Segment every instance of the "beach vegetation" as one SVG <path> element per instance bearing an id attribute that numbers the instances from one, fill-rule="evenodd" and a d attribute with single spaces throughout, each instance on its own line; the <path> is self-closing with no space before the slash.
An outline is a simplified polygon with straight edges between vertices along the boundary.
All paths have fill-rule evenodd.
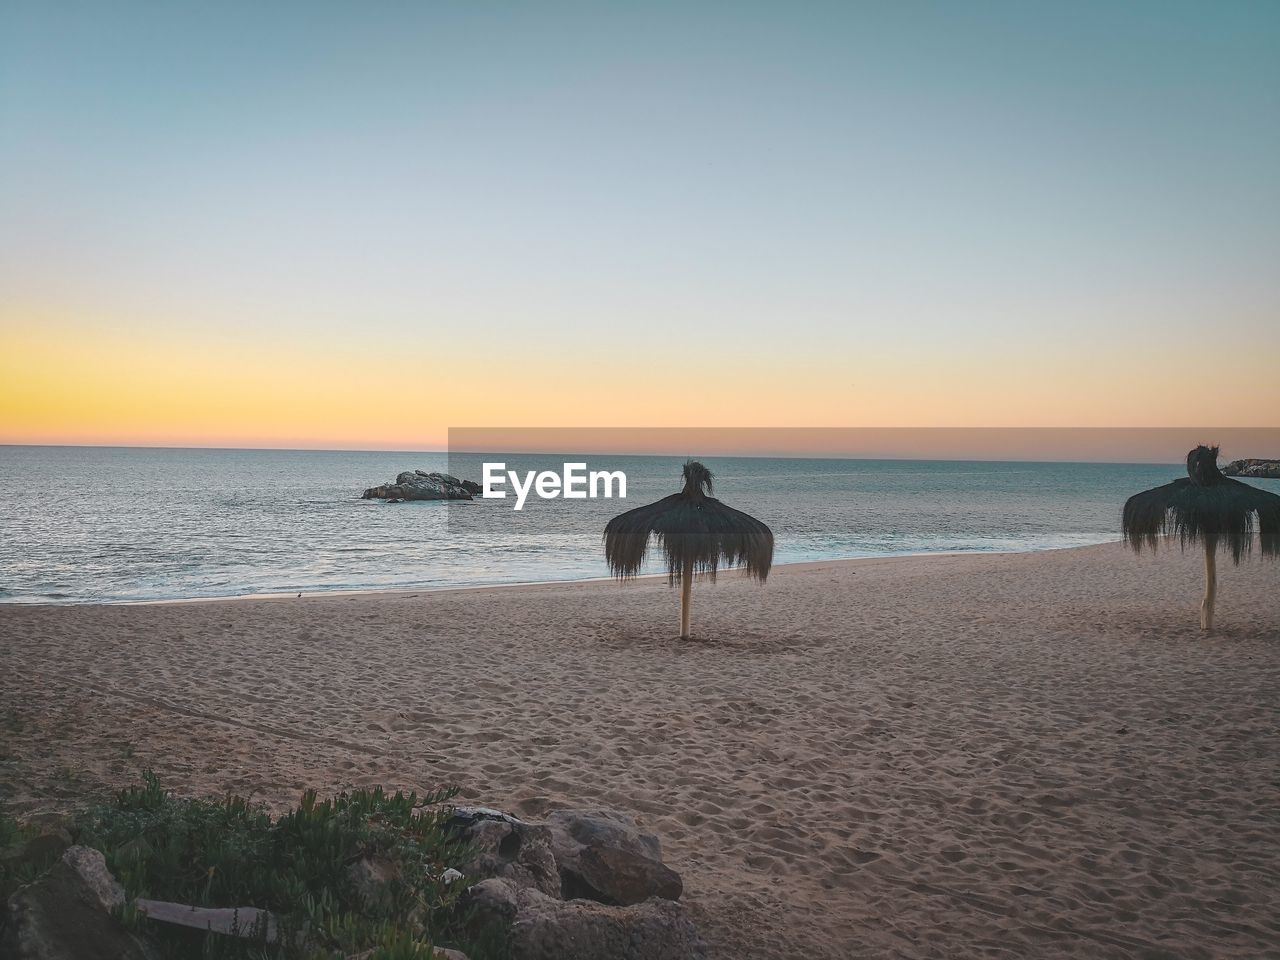
<path id="1" fill-rule="evenodd" d="M 459 898 L 466 883 L 449 883 L 444 871 L 466 860 L 466 842 L 447 826 L 452 788 L 421 795 L 364 788 L 323 800 L 311 789 L 289 812 L 274 818 L 263 806 L 237 796 L 209 799 L 176 797 L 147 772 L 141 784 L 123 790 L 81 815 L 74 830 L 76 842 L 102 850 L 111 871 L 124 885 L 129 904 L 120 919 L 160 943 L 166 957 L 240 957 L 277 960 L 368 954 L 368 960 L 422 960 L 435 957 L 434 947 L 459 946 L 475 960 L 500 954 L 500 944 L 477 944 L 467 939 Z M 231 937 L 169 926 L 146 919 L 135 897 L 212 908 L 256 908 L 269 912 Z M 360 866 L 379 863 L 375 882 Z"/>
<path id="2" fill-rule="evenodd" d="M 22 826 L 12 817 L 0 811 L 0 908 L 16 888 L 34 878 L 34 865 L 18 856 L 19 849 L 33 833 Z"/>

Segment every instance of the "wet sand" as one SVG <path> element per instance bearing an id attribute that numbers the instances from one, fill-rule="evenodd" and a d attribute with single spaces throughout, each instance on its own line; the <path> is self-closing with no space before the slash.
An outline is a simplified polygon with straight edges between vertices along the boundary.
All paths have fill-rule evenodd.
<path id="1" fill-rule="evenodd" d="M 662 838 L 667 861 L 684 876 L 687 900 L 716 957 L 1143 957 L 1280 957 L 1280 565 L 1255 558 L 1237 568 L 1219 563 L 1218 634 L 1206 639 L 1197 628 L 1202 558 L 1172 549 L 1141 557 L 1108 545 L 1035 554 L 924 557 L 780 566 L 763 588 L 732 575 L 694 586 L 694 641 L 673 638 L 679 596 L 663 580 L 131 606 L 0 607 L 0 795 L 16 812 L 73 806 L 92 789 L 131 782 L 148 766 L 179 793 L 241 792 L 284 805 L 311 784 L 328 791 L 365 784 L 421 788 L 456 782 L 465 797 L 536 818 L 554 807 L 604 805 L 631 813 Z"/>

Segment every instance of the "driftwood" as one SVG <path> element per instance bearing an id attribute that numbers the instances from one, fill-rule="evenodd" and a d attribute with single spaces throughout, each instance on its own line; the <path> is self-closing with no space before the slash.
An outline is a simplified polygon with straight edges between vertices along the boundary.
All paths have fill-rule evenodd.
<path id="1" fill-rule="evenodd" d="M 150 920 L 211 932 L 248 938 L 264 937 L 266 942 L 275 942 L 279 933 L 276 918 L 268 911 L 254 907 L 220 908 L 202 908 L 183 904 L 143 899 L 136 899 L 133 905 Z"/>

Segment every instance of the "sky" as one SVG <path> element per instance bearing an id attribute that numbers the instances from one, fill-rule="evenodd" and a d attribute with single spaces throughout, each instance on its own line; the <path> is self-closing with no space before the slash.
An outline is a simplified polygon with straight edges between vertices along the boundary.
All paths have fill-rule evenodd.
<path id="1" fill-rule="evenodd" d="M 88 3 L 0 0 L 0 442 L 414 449 L 442 447 L 450 427 L 643 426 L 822 427 L 1276 427 L 1280 414 L 1280 3 L 1234 2 L 537 3 Z"/>

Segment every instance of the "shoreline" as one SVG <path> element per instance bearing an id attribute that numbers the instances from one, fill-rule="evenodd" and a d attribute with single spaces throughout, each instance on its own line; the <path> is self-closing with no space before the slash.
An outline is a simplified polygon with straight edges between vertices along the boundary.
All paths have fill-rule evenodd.
<path id="1" fill-rule="evenodd" d="M 340 588 L 331 590 L 287 591 L 129 600 L 48 601 L 32 600 L 0 600 L 0 607 L 57 607 L 61 608 L 182 605 L 311 599 L 347 599 L 359 597 L 388 597 L 498 590 L 514 591 L 553 587 L 618 582 L 615 577 L 577 577 L 562 579 L 463 584 L 354 588 Z M 779 563 L 773 566 L 771 573 L 810 567 L 817 568 L 829 565 L 860 564 L 934 557 L 983 557 L 1043 554 L 1086 549 L 1122 542 L 1119 538 L 1095 543 L 1056 547 L 1001 550 L 953 550 L 894 553 L 855 557 L 840 557 Z M 655 573 L 630 578 L 626 583 L 665 580 L 667 574 Z M 737 573 L 737 568 L 724 568 L 717 576 L 728 578 Z M 698 573 L 695 579 L 701 583 L 708 575 Z"/>
<path id="2" fill-rule="evenodd" d="M 134 606 L 212 603 L 314 599 L 390 598 L 486 591 L 508 591 L 517 592 L 547 588 L 616 583 L 621 588 L 632 582 L 652 582 L 666 580 L 666 573 L 642 574 L 622 582 L 614 577 L 593 577 L 493 583 L 463 584 L 441 586 L 369 588 L 273 593 L 244 594 L 221 597 L 202 597 L 128 601 L 106 601 L 98 604 L 104 606 L 130 605 Z M 863 557 L 835 558 L 774 564 L 770 575 L 794 569 L 815 568 L 882 561 L 897 561 L 929 557 L 978 555 L 989 556 L 1048 551 L 935 551 L 929 552 Z M 730 578 L 739 572 L 737 567 L 719 570 L 718 577 Z M 705 582 L 709 574 L 696 574 L 694 582 Z M 64 604 L 69 607 L 94 604 Z M 1051 549 L 1081 549 L 1076 547 Z"/>

